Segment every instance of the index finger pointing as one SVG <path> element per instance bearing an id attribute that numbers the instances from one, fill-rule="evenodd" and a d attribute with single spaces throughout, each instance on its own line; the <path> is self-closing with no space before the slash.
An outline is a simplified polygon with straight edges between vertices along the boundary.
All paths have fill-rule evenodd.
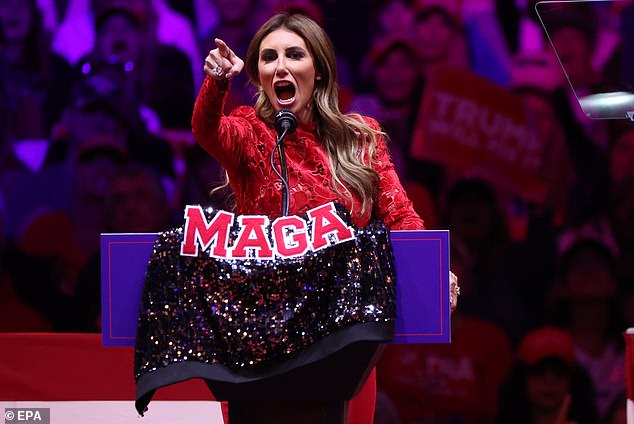
<path id="1" fill-rule="evenodd" d="M 223 40 L 215 37 L 214 41 L 219 50 L 220 55 L 228 59 L 231 55 L 231 50 Z"/>

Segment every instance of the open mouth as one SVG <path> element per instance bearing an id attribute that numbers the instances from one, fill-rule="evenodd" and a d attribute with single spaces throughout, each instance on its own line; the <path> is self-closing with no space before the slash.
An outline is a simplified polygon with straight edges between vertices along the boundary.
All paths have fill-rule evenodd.
<path id="1" fill-rule="evenodd" d="M 287 81 L 283 81 L 275 84 L 274 88 L 277 99 L 277 102 L 281 105 L 288 105 L 292 103 L 295 99 L 295 94 L 296 90 L 294 85 Z"/>

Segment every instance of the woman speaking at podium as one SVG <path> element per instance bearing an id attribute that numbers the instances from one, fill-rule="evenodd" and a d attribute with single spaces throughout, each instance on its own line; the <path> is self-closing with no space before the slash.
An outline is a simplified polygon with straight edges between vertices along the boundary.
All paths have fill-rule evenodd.
<path id="1" fill-rule="evenodd" d="M 374 119 L 353 114 L 341 114 L 338 105 L 338 87 L 334 48 L 324 30 L 304 15 L 281 13 L 272 17 L 257 31 L 250 44 L 245 61 L 238 57 L 224 41 L 215 38 L 216 48 L 210 51 L 205 60 L 204 68 L 207 75 L 196 100 L 192 120 L 193 133 L 201 147 L 223 165 L 235 197 L 237 214 L 266 216 L 271 222 L 285 214 L 300 216 L 329 203 L 342 205 L 349 214 L 350 224 L 361 231 L 376 220 L 388 230 L 424 230 L 423 221 L 415 212 L 396 174 L 386 146 L 385 135 Z M 325 313 L 335 327 L 353 315 L 374 318 L 382 305 L 366 305 L 360 313 L 346 294 L 353 288 L 344 280 L 338 290 L 342 298 L 333 300 Z M 227 116 L 223 114 L 223 106 L 233 78 L 245 70 L 258 92 L 255 107 L 239 106 Z M 375 394 L 375 377 L 372 371 L 360 393 L 350 403 L 349 423 L 369 423 L 373 421 Z M 281 331 L 277 336 L 289 357 L 301 356 L 305 335 L 303 331 Z M 313 312 L 295 308 L 292 313 L 300 323 L 316 319 Z M 262 278 L 253 290 L 276 290 L 276 283 Z M 316 276 L 347 264 L 329 263 L 312 274 Z M 325 352 L 334 336 L 323 328 L 331 324 L 320 324 L 317 332 L 324 330 Z M 227 339 L 243 337 L 250 329 L 227 330 Z M 283 153 L 276 148 L 276 142 L 285 136 Z M 267 299 L 278 298 L 289 293 L 267 293 Z M 288 118 L 287 126 L 276 122 L 276 117 Z M 283 422 L 261 416 L 259 422 Z M 229 400 L 229 419 L 233 422 L 231 404 Z M 307 418 L 291 422 L 316 422 Z M 287 211 L 280 211 L 286 201 Z"/>

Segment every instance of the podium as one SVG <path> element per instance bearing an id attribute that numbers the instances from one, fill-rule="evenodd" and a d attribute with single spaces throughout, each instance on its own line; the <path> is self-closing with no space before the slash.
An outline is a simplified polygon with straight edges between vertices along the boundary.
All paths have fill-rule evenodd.
<path id="1" fill-rule="evenodd" d="M 379 357 L 384 345 L 372 342 L 355 342 L 320 360 L 291 371 L 251 382 L 236 383 L 207 382 L 216 400 L 229 401 L 231 423 L 264 422 L 265 413 L 272 410 L 287 414 L 302 413 L 302 422 L 329 423 L 343 423 L 348 400 L 358 393 Z M 423 231 L 392 231 L 390 237 L 394 254 L 397 283 L 397 314 L 393 343 L 450 343 L 449 263 L 449 232 L 445 230 L 427 230 Z M 102 234 L 101 241 L 102 295 L 102 341 L 104 346 L 127 346 L 134 345 L 146 267 L 156 239 L 157 234 Z"/>

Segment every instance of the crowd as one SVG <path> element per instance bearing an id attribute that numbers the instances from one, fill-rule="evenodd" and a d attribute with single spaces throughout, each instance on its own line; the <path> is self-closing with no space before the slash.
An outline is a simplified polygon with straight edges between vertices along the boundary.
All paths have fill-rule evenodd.
<path id="1" fill-rule="evenodd" d="M 628 54 L 634 43 L 634 2 L 576 2 L 562 8 L 546 32 L 529 0 L 2 0 L 0 8 L 0 331 L 100 331 L 99 233 L 108 232 L 156 232 L 180 225 L 186 204 L 207 204 L 230 210 L 233 196 L 223 185 L 223 169 L 197 146 L 190 131 L 194 99 L 204 77 L 202 62 L 218 36 L 242 58 L 256 28 L 279 9 L 306 14 L 324 26 L 334 43 L 338 58 L 340 109 L 375 117 L 389 136 L 391 157 L 410 198 L 429 229 L 451 229 L 451 267 L 461 280 L 462 294 L 452 321 L 451 345 L 389 345 L 378 366 L 377 423 L 552 423 L 564 409 L 575 423 L 624 423 L 624 330 L 634 324 L 634 124 L 624 119 L 590 120 L 580 108 L 576 95 L 610 89 L 634 78 Z M 541 146 L 535 177 L 544 183 L 540 197 L 510 190 L 489 174 L 466 171 L 450 161 L 418 153 L 426 123 L 423 114 L 439 75 L 451 75 L 448 70 L 482 78 L 521 105 L 533 139 Z M 256 94 L 244 75 L 237 76 L 225 109 L 253 103 Z"/>

